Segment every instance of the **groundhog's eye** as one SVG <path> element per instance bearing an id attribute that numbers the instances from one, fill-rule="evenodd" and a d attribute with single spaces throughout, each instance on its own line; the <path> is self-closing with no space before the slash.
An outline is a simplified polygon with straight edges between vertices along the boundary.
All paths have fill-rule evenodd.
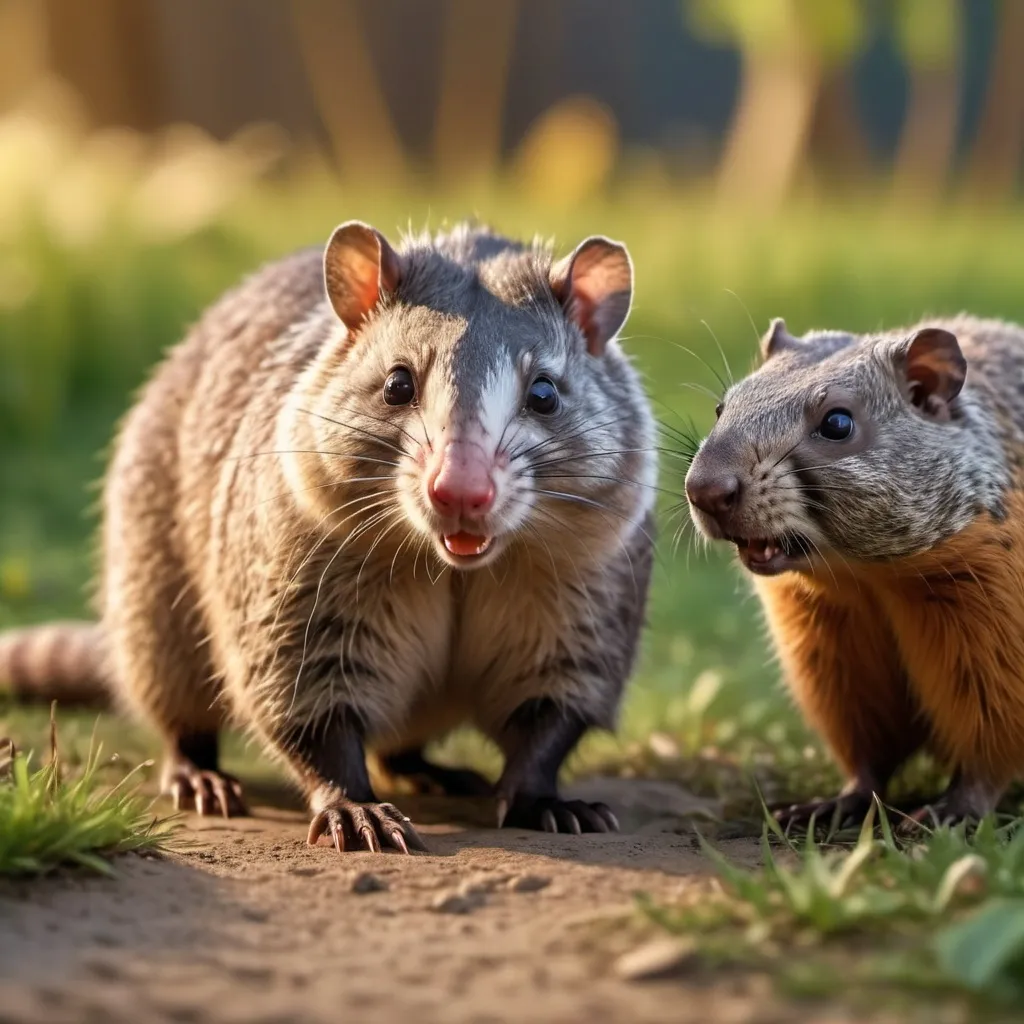
<path id="1" fill-rule="evenodd" d="M 406 367 L 396 367 L 391 372 L 385 382 L 383 390 L 383 397 L 386 404 L 392 406 L 408 405 L 415 398 L 415 384 L 411 373 Z"/>
<path id="2" fill-rule="evenodd" d="M 532 384 L 529 389 L 526 400 L 526 407 L 537 414 L 548 415 L 553 413 L 557 410 L 559 403 L 558 392 L 553 382 L 545 377 L 538 377 Z"/>
<path id="3" fill-rule="evenodd" d="M 820 425 L 818 431 L 821 437 L 833 441 L 840 441 L 848 439 L 852 435 L 854 428 L 854 421 L 851 413 L 844 409 L 833 409 L 827 412 Z"/>
<path id="4" fill-rule="evenodd" d="M 715 410 L 716 420 L 720 417 L 724 408 L 723 403 L 718 403 Z"/>

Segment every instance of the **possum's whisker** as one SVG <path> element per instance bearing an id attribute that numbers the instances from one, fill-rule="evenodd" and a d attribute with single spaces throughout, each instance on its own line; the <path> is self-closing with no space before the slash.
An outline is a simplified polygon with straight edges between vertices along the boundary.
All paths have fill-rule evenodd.
<path id="1" fill-rule="evenodd" d="M 547 458 L 532 462 L 530 466 L 531 471 L 571 462 L 628 454 L 646 454 L 652 452 L 656 452 L 664 454 L 676 454 L 670 450 L 653 447 L 644 447 L 642 448 L 626 448 L 601 450 L 570 455 Z"/>
<path id="2" fill-rule="evenodd" d="M 338 547 L 327 563 L 319 578 L 311 610 L 307 620 L 304 632 L 302 652 L 293 689 L 292 708 L 297 697 L 302 673 L 307 657 L 310 632 L 322 593 L 324 582 L 329 572 L 347 545 L 371 528 L 384 517 L 395 514 L 394 508 L 385 508 L 383 511 L 376 513 L 349 533 Z"/>
<path id="3" fill-rule="evenodd" d="M 386 448 L 400 455 L 407 454 L 401 447 L 375 433 L 350 422 L 341 421 L 321 413 L 305 409 L 297 409 L 300 413 L 316 417 L 342 429 L 354 431 L 364 436 Z"/>
<path id="4" fill-rule="evenodd" d="M 398 467 L 400 463 L 390 460 L 377 459 L 373 457 L 351 453 L 316 449 L 286 449 L 284 450 L 272 450 L 262 451 L 240 456 L 227 457 L 224 461 L 239 461 L 274 455 L 294 455 L 298 454 L 317 455 L 328 457 L 341 458 L 393 467 Z"/>
<path id="5" fill-rule="evenodd" d="M 598 480 L 626 486 L 642 488 L 669 495 L 676 498 L 682 498 L 683 494 L 656 485 L 634 480 L 598 474 L 570 473 L 566 472 L 544 473 L 531 472 L 526 475 L 533 479 L 563 479 L 567 480 L 576 479 Z"/>
<path id="6" fill-rule="evenodd" d="M 550 446 L 563 446 L 569 442 L 585 436 L 598 430 L 606 429 L 628 420 L 628 416 L 621 416 L 603 423 L 589 424 L 573 432 L 568 434 L 549 437 L 510 455 L 510 461 L 515 461 L 524 457 L 545 449 Z"/>
<path id="7" fill-rule="evenodd" d="M 595 508 L 601 514 L 608 513 L 633 526 L 655 547 L 655 542 L 643 524 L 616 510 L 596 500 L 579 495 L 575 495 L 564 492 L 536 488 L 534 493 L 556 499 L 584 505 Z"/>
<path id="8" fill-rule="evenodd" d="M 347 405 L 342 407 L 337 411 L 353 413 L 361 419 L 368 419 L 382 424 L 398 431 L 419 447 L 421 442 L 410 432 L 394 419 L 375 416 L 356 407 Z M 317 416 L 337 425 L 345 427 L 350 425 L 346 423 L 340 423 L 316 411 L 298 410 L 313 416 Z"/>
<path id="9" fill-rule="evenodd" d="M 415 534 L 414 528 L 410 526 L 407 529 L 405 536 L 396 549 L 391 562 L 389 576 L 389 585 L 393 584 L 395 567 L 397 563 L 398 556 L 409 541 Z"/>
<path id="10" fill-rule="evenodd" d="M 334 531 L 350 518 L 364 514 L 372 509 L 393 502 L 390 496 L 381 497 L 388 492 L 378 492 L 349 501 L 327 513 L 306 536 L 307 537 L 318 531 L 329 518 L 353 504 L 373 500 L 373 504 L 365 505 L 354 510 L 329 529 L 324 531 L 281 589 L 281 595 L 277 603 L 273 621 L 270 627 L 271 633 L 276 631 L 284 605 L 290 590 L 303 570 L 332 535 Z M 277 665 L 277 653 L 271 664 L 271 670 Z M 336 558 L 344 546 L 344 542 L 334 556 Z M 325 572 L 331 567 L 329 562 Z M 303 660 L 306 656 L 304 647 Z M 293 554 L 298 544 L 292 550 Z M 288 561 L 292 560 L 290 553 Z M 293 706 L 295 697 L 293 693 Z"/>
<path id="11" fill-rule="evenodd" d="M 369 548 L 361 563 L 356 575 L 355 584 L 355 599 L 357 606 L 358 604 L 360 579 L 367 562 L 383 538 L 402 523 L 403 519 L 402 514 L 400 509 L 394 509 L 391 513 L 393 520 L 389 526 L 378 534 Z"/>
<path id="12" fill-rule="evenodd" d="M 252 511 L 264 505 L 296 495 L 332 488 L 342 488 L 355 483 L 381 482 L 390 479 L 388 475 L 368 477 L 350 477 L 338 480 L 282 492 L 254 504 L 243 511 Z"/>

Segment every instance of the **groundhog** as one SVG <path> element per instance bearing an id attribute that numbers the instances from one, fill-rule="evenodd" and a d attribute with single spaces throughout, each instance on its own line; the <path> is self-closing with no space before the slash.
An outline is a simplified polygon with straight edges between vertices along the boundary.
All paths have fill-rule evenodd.
<path id="1" fill-rule="evenodd" d="M 955 821 L 991 813 L 1010 783 L 1024 770 L 1024 327 L 962 315 L 877 334 L 813 331 L 797 339 L 777 318 L 762 341 L 762 365 L 726 391 L 715 426 L 700 446 L 685 480 L 693 521 L 705 537 L 731 542 L 754 581 L 790 689 L 808 722 L 823 736 L 849 781 L 837 798 L 779 810 L 784 821 L 805 821 L 812 815 L 862 816 L 905 761 L 918 750 L 932 751 L 953 773 L 948 789 L 930 804 L 912 809 L 913 820 Z"/>

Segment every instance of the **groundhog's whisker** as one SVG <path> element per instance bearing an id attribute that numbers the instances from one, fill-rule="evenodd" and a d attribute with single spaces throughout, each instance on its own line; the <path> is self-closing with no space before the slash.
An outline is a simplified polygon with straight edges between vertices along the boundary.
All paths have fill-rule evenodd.
<path id="1" fill-rule="evenodd" d="M 727 390 L 729 385 L 721 376 L 716 369 L 693 350 L 671 339 L 658 339 L 664 341 L 694 358 L 709 370 L 718 382 L 723 392 Z M 708 389 L 708 390 L 717 403 L 719 397 Z"/>
<path id="2" fill-rule="evenodd" d="M 835 465 L 835 463 L 828 463 L 814 466 L 800 466 L 779 474 L 777 478 L 780 480 L 801 473 L 818 471 L 828 469 Z"/>

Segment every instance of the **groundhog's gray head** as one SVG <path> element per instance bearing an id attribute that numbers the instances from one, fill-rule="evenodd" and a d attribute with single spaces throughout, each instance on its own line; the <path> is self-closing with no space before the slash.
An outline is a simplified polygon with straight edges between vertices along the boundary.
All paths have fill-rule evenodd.
<path id="1" fill-rule="evenodd" d="M 340 323 L 322 343 L 290 404 L 289 446 L 316 452 L 295 463 L 294 489 L 313 513 L 327 515 L 340 506 L 365 537 L 380 538 L 382 554 L 404 543 L 410 562 L 425 547 L 451 566 L 474 569 L 490 563 L 513 543 L 535 549 L 542 566 L 570 551 L 599 558 L 614 549 L 650 503 L 656 469 L 652 418 L 637 377 L 615 339 L 628 314 L 632 293 L 632 265 L 625 247 L 602 237 L 590 237 L 559 262 L 543 244 L 522 245 L 465 224 L 443 235 L 411 237 L 395 250 L 379 232 L 359 222 L 335 230 L 324 257 L 326 295 Z"/>
<path id="2" fill-rule="evenodd" d="M 955 335 L 942 327 L 924 325 L 901 332 L 866 337 L 827 331 L 794 338 L 777 318 L 762 341 L 762 366 L 729 389 L 718 409 L 718 422 L 700 447 L 686 477 L 686 491 L 695 525 L 706 537 L 734 542 L 745 567 L 766 576 L 789 570 L 810 571 L 822 561 L 891 559 L 922 551 L 967 525 L 985 507 L 997 514 L 1006 471 L 990 414 L 965 385 L 970 371 Z"/>

